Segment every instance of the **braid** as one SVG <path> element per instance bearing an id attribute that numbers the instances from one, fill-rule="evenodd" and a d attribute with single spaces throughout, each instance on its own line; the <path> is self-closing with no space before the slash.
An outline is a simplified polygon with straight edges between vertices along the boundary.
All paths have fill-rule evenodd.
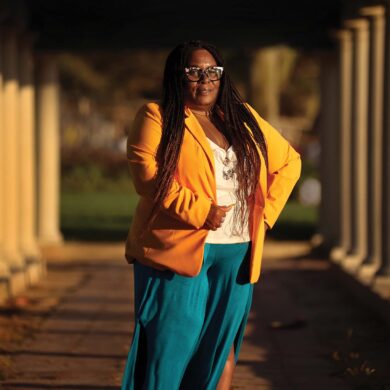
<path id="1" fill-rule="evenodd" d="M 165 66 L 163 84 L 162 109 L 163 124 L 161 141 L 157 153 L 157 163 L 158 169 L 156 177 L 156 184 L 157 188 L 154 205 L 149 222 L 161 206 L 171 186 L 177 166 L 184 135 L 184 96 L 183 85 L 184 79 L 183 70 L 192 51 L 199 49 L 205 49 L 212 54 L 218 65 L 223 66 L 223 59 L 213 45 L 200 41 L 190 41 L 179 45 L 169 54 Z M 261 161 L 255 144 L 259 147 L 268 167 L 268 158 L 265 138 L 256 120 L 243 101 L 228 75 L 224 72 L 221 81 L 218 98 L 216 103 L 224 114 L 224 135 L 233 146 L 237 157 L 236 174 L 239 185 L 236 194 L 238 201 L 241 205 L 248 204 L 250 196 L 254 194 L 259 178 L 261 166 Z M 233 219 L 236 232 L 242 232 L 249 208 L 237 207 L 234 213 Z M 246 128 L 244 124 L 248 126 L 252 132 L 253 138 Z"/>

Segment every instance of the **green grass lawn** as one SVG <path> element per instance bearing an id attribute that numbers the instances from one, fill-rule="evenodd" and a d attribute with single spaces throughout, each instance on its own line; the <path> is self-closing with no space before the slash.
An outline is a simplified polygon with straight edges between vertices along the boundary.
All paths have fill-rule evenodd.
<path id="1" fill-rule="evenodd" d="M 289 201 L 286 205 L 273 228 L 266 234 L 274 239 L 287 240 L 306 240 L 311 238 L 311 236 L 315 234 L 318 221 L 318 211 L 317 207 L 309 206 L 304 206 L 295 201 Z"/>
<path id="2" fill-rule="evenodd" d="M 63 192 L 61 195 L 61 229 L 64 235 L 65 239 L 69 239 L 95 241 L 108 241 L 125 240 L 134 210 L 139 196 L 135 194 L 101 192 L 97 193 L 91 192 Z"/>
<path id="3" fill-rule="evenodd" d="M 61 197 L 61 229 L 65 239 L 95 241 L 122 241 L 126 238 L 138 197 L 135 193 L 101 192 L 62 192 Z M 290 201 L 286 206 L 274 227 L 267 235 L 276 239 L 293 240 L 308 239 L 315 233 L 317 221 L 317 209 L 313 207 L 305 207 L 294 201 Z"/>

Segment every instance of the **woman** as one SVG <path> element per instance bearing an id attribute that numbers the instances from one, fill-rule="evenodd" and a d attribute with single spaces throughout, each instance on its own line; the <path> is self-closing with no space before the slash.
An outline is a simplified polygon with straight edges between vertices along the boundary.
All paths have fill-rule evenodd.
<path id="1" fill-rule="evenodd" d="M 239 96 L 223 66 L 223 60 L 214 46 L 200 41 L 190 41 L 176 47 L 167 57 L 164 74 L 162 103 L 148 103 L 140 109 L 128 138 L 128 160 L 135 188 L 140 197 L 126 244 L 126 260 L 134 265 L 135 311 L 135 330 L 122 382 L 122 390 L 135 389 L 161 390 L 190 389 L 229 389 L 237 360 L 252 300 L 253 285 L 259 278 L 265 231 L 273 226 L 299 177 L 301 165 L 300 156 L 279 133 Z"/>

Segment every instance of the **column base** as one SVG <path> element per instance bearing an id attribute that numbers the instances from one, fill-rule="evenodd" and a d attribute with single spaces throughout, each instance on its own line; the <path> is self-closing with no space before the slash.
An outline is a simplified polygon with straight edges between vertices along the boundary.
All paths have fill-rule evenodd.
<path id="1" fill-rule="evenodd" d="M 362 264 L 364 259 L 361 255 L 357 254 L 350 254 L 345 257 L 341 264 L 344 269 L 348 272 L 353 274 L 357 273 Z"/>
<path id="2" fill-rule="evenodd" d="M 378 267 L 375 263 L 367 264 L 369 263 L 365 263 L 358 269 L 356 277 L 365 285 L 370 286 L 372 283 L 376 273 L 378 271 Z"/>
<path id="3" fill-rule="evenodd" d="M 9 278 L 4 276 L 0 276 L 0 304 L 4 303 L 10 297 L 10 293 Z"/>
<path id="4" fill-rule="evenodd" d="M 0 278 L 8 278 L 10 274 L 9 266 L 5 260 L 0 260 Z"/>
<path id="5" fill-rule="evenodd" d="M 10 271 L 13 272 L 19 270 L 23 270 L 25 266 L 25 260 L 21 253 L 16 252 L 10 253 L 12 252 L 5 252 L 3 258 L 3 260 Z"/>
<path id="6" fill-rule="evenodd" d="M 26 276 L 28 284 L 31 285 L 37 284 L 41 279 L 45 277 L 47 273 L 47 265 L 45 260 L 41 257 L 31 257 L 27 259 L 26 264 Z"/>
<path id="7" fill-rule="evenodd" d="M 42 256 L 39 249 L 37 243 L 33 242 L 29 242 L 27 243 L 22 244 L 22 252 L 24 255 L 25 260 L 26 258 L 26 263 L 33 261 L 37 261 L 33 259 L 38 259 Z"/>
<path id="8" fill-rule="evenodd" d="M 373 290 L 382 298 L 386 300 L 390 300 L 390 276 L 386 275 L 379 275 L 381 276 L 376 276 L 373 282 Z"/>
<path id="9" fill-rule="evenodd" d="M 55 232 L 57 233 L 51 233 L 43 234 L 39 236 L 39 244 L 42 245 L 60 244 L 63 243 L 64 240 L 62 234 L 59 232 Z"/>
<path id="10" fill-rule="evenodd" d="M 366 285 L 371 285 L 375 276 L 378 271 L 380 267 L 381 261 L 379 257 L 375 254 L 371 253 L 364 258 L 358 271 L 357 276 L 362 283 Z"/>
<path id="11" fill-rule="evenodd" d="M 341 263 L 346 256 L 346 252 L 344 248 L 339 246 L 332 249 L 331 248 L 330 254 L 330 258 L 333 262 L 337 263 Z"/>
<path id="12" fill-rule="evenodd" d="M 8 263 L 0 262 L 0 304 L 1 304 L 14 296 L 19 294 L 25 290 L 30 285 L 36 284 L 44 278 L 47 274 L 47 264 L 45 259 L 40 257 L 36 258 L 27 258 L 24 268 L 17 264 L 10 267 Z"/>
<path id="13" fill-rule="evenodd" d="M 10 271 L 8 266 L 6 262 L 1 260 L 0 261 L 0 304 L 4 302 L 9 298 L 10 294 L 9 287 Z"/>
<path id="14" fill-rule="evenodd" d="M 20 269 L 20 268 L 12 270 L 12 267 L 11 269 L 11 274 L 9 280 L 8 278 L 9 284 L 9 292 L 10 296 L 14 296 L 17 295 L 23 291 L 24 291 L 27 286 L 27 283 L 25 269 Z"/>

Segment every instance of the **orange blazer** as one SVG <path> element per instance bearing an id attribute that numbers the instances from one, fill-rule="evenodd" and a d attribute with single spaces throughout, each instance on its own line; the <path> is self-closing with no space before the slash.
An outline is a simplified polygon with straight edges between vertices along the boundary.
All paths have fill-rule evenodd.
<path id="1" fill-rule="evenodd" d="M 160 210 L 149 227 L 146 223 L 154 201 L 153 196 L 155 189 L 155 177 L 157 166 L 155 157 L 162 133 L 162 112 L 159 103 L 153 102 L 142 106 L 138 112 L 127 140 L 127 152 L 128 164 L 135 188 L 140 197 L 127 238 L 125 256 L 129 264 L 136 260 L 142 263 L 160 270 L 170 270 L 182 275 L 192 277 L 197 275 L 202 268 L 204 245 L 208 230 L 203 228 L 211 203 L 216 203 L 216 187 L 213 154 L 202 128 L 196 118 L 187 107 L 185 111 L 185 132 L 177 168 L 173 182 Z M 264 220 L 272 228 L 286 203 L 300 175 L 301 167 L 300 156 L 280 133 L 261 117 L 250 105 L 246 103 L 258 122 L 266 140 L 269 164 L 267 172 L 264 158 L 258 148 L 261 159 L 261 171 L 250 217 L 251 252 L 250 257 L 249 282 L 254 283 L 259 280 L 265 233 Z"/>

